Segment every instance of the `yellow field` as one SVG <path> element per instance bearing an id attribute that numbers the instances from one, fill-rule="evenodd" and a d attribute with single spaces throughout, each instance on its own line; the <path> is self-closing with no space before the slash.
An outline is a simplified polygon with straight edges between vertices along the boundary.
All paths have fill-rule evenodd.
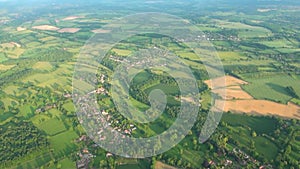
<path id="1" fill-rule="evenodd" d="M 10 69 L 14 67 L 16 65 L 6 65 L 0 64 L 0 71 L 5 71 Z"/>
<path id="2" fill-rule="evenodd" d="M 242 59 L 246 59 L 247 58 L 239 53 L 235 52 L 220 52 L 222 51 L 218 52 L 218 54 L 221 60 L 224 61 L 222 60 L 227 61 L 238 60 Z"/>
<path id="3" fill-rule="evenodd" d="M 116 49 L 111 50 L 115 52 L 119 55 L 122 56 L 127 56 L 131 54 L 132 52 L 130 50 Z"/>
<path id="4" fill-rule="evenodd" d="M 41 30 L 55 31 L 59 29 L 60 28 L 54 27 L 56 26 L 46 25 L 42 25 L 38 26 L 35 26 L 31 28 Z"/>
<path id="5" fill-rule="evenodd" d="M 237 113 L 244 113 L 264 115 L 277 116 L 288 118 L 300 119 L 300 107 L 295 104 L 289 102 L 288 105 L 266 100 L 258 100 L 254 99 L 251 95 L 244 91 L 240 86 L 243 85 L 247 85 L 248 83 L 239 79 L 235 78 L 231 76 L 224 77 L 218 78 L 204 82 L 212 89 L 212 82 L 213 80 L 216 83 L 222 84 L 225 78 L 226 82 L 225 85 L 219 85 L 220 88 L 213 89 L 212 92 L 218 94 L 222 97 L 222 100 L 216 100 L 215 104 L 219 109 L 225 103 L 224 109 L 224 113 L 229 111 Z M 226 97 L 223 93 L 225 87 L 226 93 Z"/>
<path id="6" fill-rule="evenodd" d="M 49 71 L 54 67 L 48 62 L 36 62 L 38 63 L 34 64 L 32 68 L 35 69 L 44 70 Z"/>
<path id="7" fill-rule="evenodd" d="M 64 28 L 57 31 L 60 33 L 75 33 L 79 31 L 81 29 L 79 28 Z"/>
<path id="8" fill-rule="evenodd" d="M 155 169 L 177 169 L 175 167 L 165 164 L 159 161 L 158 160 L 155 164 Z"/>

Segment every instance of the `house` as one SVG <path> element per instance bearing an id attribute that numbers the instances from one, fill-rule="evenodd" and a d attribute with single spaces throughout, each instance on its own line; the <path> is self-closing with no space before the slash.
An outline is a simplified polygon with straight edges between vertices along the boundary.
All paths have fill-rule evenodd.
<path id="1" fill-rule="evenodd" d="M 97 94 L 101 94 L 106 93 L 106 89 L 102 87 L 101 87 L 97 89 L 96 92 Z"/>
<path id="2" fill-rule="evenodd" d="M 106 155 L 107 159 L 108 157 L 112 157 L 114 155 L 111 153 L 107 153 Z"/>
<path id="3" fill-rule="evenodd" d="M 108 115 L 108 113 L 103 110 L 102 113 L 102 115 Z"/>
<path id="4" fill-rule="evenodd" d="M 124 133 L 126 134 L 130 134 L 132 133 L 128 130 L 125 130 Z"/>
<path id="5" fill-rule="evenodd" d="M 230 160 L 226 160 L 224 165 L 227 166 L 232 164 L 233 162 Z"/>
<path id="6" fill-rule="evenodd" d="M 90 153 L 89 152 L 89 150 L 85 148 L 85 150 L 84 148 L 82 152 L 86 154 Z"/>
<path id="7" fill-rule="evenodd" d="M 88 169 L 88 165 L 89 161 L 88 159 L 82 159 L 76 162 L 76 168 L 79 169 Z"/>
<path id="8" fill-rule="evenodd" d="M 77 142 L 86 141 L 87 140 L 87 136 L 86 135 L 82 135 L 77 141 Z"/>

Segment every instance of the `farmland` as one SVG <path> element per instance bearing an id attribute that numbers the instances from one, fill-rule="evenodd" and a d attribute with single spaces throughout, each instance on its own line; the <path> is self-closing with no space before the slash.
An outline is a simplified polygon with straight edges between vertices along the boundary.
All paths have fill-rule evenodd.
<path id="1" fill-rule="evenodd" d="M 193 169 L 200 168 L 258 168 L 262 166 L 273 168 L 299 168 L 300 148 L 300 104 L 299 15 L 299 3 L 289 0 L 285 2 L 252 2 L 253 6 L 227 0 L 220 0 L 216 5 L 197 2 L 185 2 L 177 0 L 173 3 L 162 1 L 157 3 L 132 1 L 116 2 L 65 1 L 46 5 L 40 2 L 33 3 L 0 1 L 0 146 L 0 168 L 76 168 L 79 163 L 92 168 L 140 169 L 149 168 L 166 169 L 181 168 Z M 138 28 L 151 29 L 142 27 L 138 23 L 124 24 L 122 29 L 116 24 L 107 29 L 106 25 L 121 17 L 145 11 L 154 12 L 162 12 L 182 17 L 186 23 L 191 23 L 205 33 L 200 37 L 193 37 L 207 40 L 213 45 L 224 68 L 225 76 L 212 78 L 205 68 L 220 69 L 208 64 L 181 40 L 153 32 L 134 35 L 114 44 L 101 61 L 97 70 L 86 62 L 81 72 L 96 72 L 96 76 L 91 78 L 96 87 L 84 82 L 80 87 L 92 89 L 101 114 L 107 118 L 110 126 L 116 131 L 130 137 L 145 138 L 161 134 L 175 124 L 182 101 L 200 105 L 196 122 L 183 140 L 169 150 L 155 156 L 141 159 L 126 158 L 113 154 L 91 139 L 78 118 L 78 106 L 73 99 L 75 95 L 73 85 L 79 82 L 74 79 L 74 71 L 77 60 L 89 39 L 96 34 L 113 39 L 117 34 L 109 37 L 112 32 Z M 154 91 L 162 91 L 166 96 L 166 107 L 156 120 L 146 123 L 141 123 L 125 117 L 116 106 L 112 93 L 112 76 L 117 68 L 140 50 L 160 48 L 174 54 L 183 61 L 192 72 L 198 87 L 200 101 L 182 96 L 178 82 L 170 73 L 156 69 L 146 68 L 139 72 L 129 84 L 129 102 L 142 113 L 152 106 L 148 96 Z M 214 104 L 218 105 L 221 101 L 225 103 L 223 115 L 218 127 L 211 137 L 202 144 L 198 140 L 210 109 Z M 182 78 L 188 77 L 186 72 L 175 69 L 173 73 Z M 209 52 L 205 43 L 202 53 Z M 215 89 L 213 84 L 222 84 L 226 80 L 224 84 Z M 148 18 L 136 22 L 147 22 Z M 179 66 L 175 64 L 167 66 L 174 67 Z M 179 136 L 172 134 L 172 139 Z M 173 28 L 180 30 L 178 25 Z M 221 92 L 225 90 L 226 96 Z"/>

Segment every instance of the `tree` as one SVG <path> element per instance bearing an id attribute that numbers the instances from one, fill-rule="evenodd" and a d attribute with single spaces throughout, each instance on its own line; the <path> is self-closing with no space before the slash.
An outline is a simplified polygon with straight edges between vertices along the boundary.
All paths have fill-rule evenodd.
<path id="1" fill-rule="evenodd" d="M 286 149 L 285 154 L 286 155 L 290 154 L 292 150 L 290 145 L 288 145 Z"/>

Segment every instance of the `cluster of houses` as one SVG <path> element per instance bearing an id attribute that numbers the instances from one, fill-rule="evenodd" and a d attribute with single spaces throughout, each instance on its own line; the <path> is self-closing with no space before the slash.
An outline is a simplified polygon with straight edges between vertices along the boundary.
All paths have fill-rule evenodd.
<path id="1" fill-rule="evenodd" d="M 260 162 L 248 155 L 244 152 L 241 150 L 237 148 L 234 148 L 232 151 L 228 152 L 228 155 L 224 154 L 226 156 L 231 156 L 232 158 L 232 160 L 230 159 L 226 159 L 219 162 L 218 163 L 212 160 L 207 160 L 201 165 L 205 168 L 233 168 L 235 163 L 240 165 L 242 166 L 246 166 L 249 164 L 256 166 L 260 169 L 265 169 L 272 168 L 272 166 L 270 165 L 261 165 Z M 232 161 L 233 159 L 235 161 Z"/>
<path id="2" fill-rule="evenodd" d="M 237 36 L 228 35 L 228 36 L 216 33 L 212 33 L 208 32 L 204 35 L 201 36 L 203 37 L 199 37 L 197 38 L 202 38 L 208 41 L 240 41 L 240 38 L 236 37 Z"/>
<path id="3" fill-rule="evenodd" d="M 88 169 L 89 163 L 91 160 L 91 159 L 95 157 L 95 156 L 91 154 L 87 148 L 84 149 L 78 153 L 77 154 L 80 158 L 80 160 L 76 161 L 76 168 L 79 169 Z"/>
<path id="4" fill-rule="evenodd" d="M 79 152 L 77 154 L 80 159 L 76 161 L 76 168 L 79 169 L 88 169 L 89 163 L 91 160 L 91 159 L 96 157 L 96 155 L 93 155 L 86 147 Z M 86 142 L 91 141 L 89 137 L 87 135 L 83 135 L 81 136 L 75 140 L 77 143 L 82 142 Z M 106 158 L 112 157 L 115 155 L 107 151 L 106 156 Z M 99 147 L 99 145 L 94 143 L 92 147 Z"/>
<path id="5" fill-rule="evenodd" d="M 53 108 L 56 108 L 57 107 L 56 104 L 51 105 L 49 104 L 44 107 L 36 109 L 36 111 L 34 112 L 39 113 L 44 112 Z"/>
<path id="6" fill-rule="evenodd" d="M 107 111 L 103 110 L 102 109 L 101 113 L 105 118 L 106 116 L 105 120 L 103 117 L 97 117 L 97 122 L 101 122 L 102 124 L 106 122 L 109 128 L 110 127 L 117 126 L 113 128 L 111 132 L 117 131 L 118 132 L 124 134 L 123 137 L 123 138 L 127 137 L 124 135 L 131 135 L 133 131 L 137 129 L 133 124 L 128 125 L 131 127 L 127 128 L 127 130 L 125 126 L 120 126 L 120 124 L 121 124 L 119 120 L 113 120 L 112 118 Z M 97 133 L 99 137 L 99 140 L 102 141 L 106 140 L 106 136 L 105 136 L 101 134 L 105 131 L 104 130 L 102 127 Z M 96 112 L 95 115 L 99 115 L 100 113 L 101 112 Z"/>
<path id="7" fill-rule="evenodd" d="M 249 163 L 256 164 L 254 165 L 259 165 L 259 162 L 250 156 L 246 154 L 246 153 L 239 149 L 235 148 L 234 148 L 232 152 L 233 152 L 233 154 L 238 162 L 242 165 L 247 165 Z"/>

